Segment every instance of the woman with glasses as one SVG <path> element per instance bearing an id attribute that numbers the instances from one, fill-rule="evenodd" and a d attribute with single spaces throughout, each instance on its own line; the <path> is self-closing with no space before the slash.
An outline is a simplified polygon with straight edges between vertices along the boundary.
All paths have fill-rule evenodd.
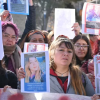
<path id="1" fill-rule="evenodd" d="M 82 34 L 75 36 L 73 40 L 75 50 L 76 60 L 76 64 L 80 66 L 78 67 L 82 68 L 80 69 L 87 74 L 89 79 L 90 79 L 93 84 L 94 81 L 94 75 L 92 74 L 91 73 L 88 68 L 88 65 L 89 63 L 93 58 L 91 47 L 90 43 L 88 39 L 85 35 L 80 35 Z M 94 71 L 93 69 L 92 71 Z"/>
<path id="2" fill-rule="evenodd" d="M 2 60 L 2 66 L 5 70 L 6 69 L 10 70 L 16 74 L 17 74 L 17 72 L 19 68 L 21 65 L 20 60 L 20 56 L 21 50 L 18 45 L 16 45 L 17 40 L 18 38 L 18 34 L 19 32 L 17 27 L 14 23 L 10 22 L 2 22 L 2 36 L 3 42 L 4 54 L 4 58 Z"/>

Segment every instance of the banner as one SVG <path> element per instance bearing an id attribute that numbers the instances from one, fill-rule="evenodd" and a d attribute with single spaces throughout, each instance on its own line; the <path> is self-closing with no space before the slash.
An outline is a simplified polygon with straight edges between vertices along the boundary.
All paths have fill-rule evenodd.
<path id="1" fill-rule="evenodd" d="M 18 90 L 14 89 L 7 89 L 7 91 L 3 93 L 2 94 L 0 100 L 91 100 L 91 97 L 79 95 L 71 94 L 66 94 L 60 93 L 62 94 L 58 93 L 22 93 Z"/>

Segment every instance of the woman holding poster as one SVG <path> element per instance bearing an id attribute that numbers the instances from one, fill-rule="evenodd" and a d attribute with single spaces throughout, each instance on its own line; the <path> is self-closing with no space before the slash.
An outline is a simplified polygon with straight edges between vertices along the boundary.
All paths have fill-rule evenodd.
<path id="1" fill-rule="evenodd" d="M 74 47 L 70 40 L 66 38 L 61 38 L 63 37 L 59 38 L 53 41 L 49 49 L 50 63 L 50 92 L 53 93 L 62 93 L 77 94 L 82 95 L 93 96 L 94 92 L 93 86 L 92 85 L 90 81 L 87 76 L 83 73 L 81 71 L 79 68 L 80 67 L 75 66 L 75 56 Z M 23 68 L 20 68 L 18 74 L 19 72 L 19 81 L 21 78 L 25 78 L 25 74 Z"/>
<path id="2" fill-rule="evenodd" d="M 27 62 L 25 66 L 26 76 L 25 81 L 28 82 L 44 82 L 44 77 L 43 76 L 45 75 L 42 75 L 42 72 L 39 66 L 39 64 L 38 60 L 34 57 L 30 57 L 29 60 L 28 64 Z"/>

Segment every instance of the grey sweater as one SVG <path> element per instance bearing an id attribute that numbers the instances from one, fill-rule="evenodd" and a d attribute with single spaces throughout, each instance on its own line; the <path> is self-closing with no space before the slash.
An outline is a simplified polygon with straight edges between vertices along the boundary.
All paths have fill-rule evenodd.
<path id="1" fill-rule="evenodd" d="M 55 76 L 50 75 L 50 92 L 53 93 L 64 93 L 64 92 L 57 79 Z M 93 96 L 93 94 L 95 94 L 93 87 L 90 81 L 86 75 L 84 75 L 85 77 L 84 76 L 86 83 L 85 89 L 86 93 L 86 96 Z M 74 88 L 72 86 L 70 80 L 71 79 L 69 74 L 68 79 L 67 89 L 66 93 L 69 94 L 75 94 Z"/>

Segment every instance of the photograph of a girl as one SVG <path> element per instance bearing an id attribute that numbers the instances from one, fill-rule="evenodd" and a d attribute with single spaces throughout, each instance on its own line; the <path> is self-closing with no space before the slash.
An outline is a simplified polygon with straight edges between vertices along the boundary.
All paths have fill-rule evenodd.
<path id="1" fill-rule="evenodd" d="M 29 83 L 40 82 L 45 82 L 46 78 L 45 80 L 45 74 L 40 68 L 39 63 L 36 57 L 29 57 L 29 61 L 26 63 L 25 68 L 26 75 L 25 80 L 26 83 L 31 82 Z"/>

